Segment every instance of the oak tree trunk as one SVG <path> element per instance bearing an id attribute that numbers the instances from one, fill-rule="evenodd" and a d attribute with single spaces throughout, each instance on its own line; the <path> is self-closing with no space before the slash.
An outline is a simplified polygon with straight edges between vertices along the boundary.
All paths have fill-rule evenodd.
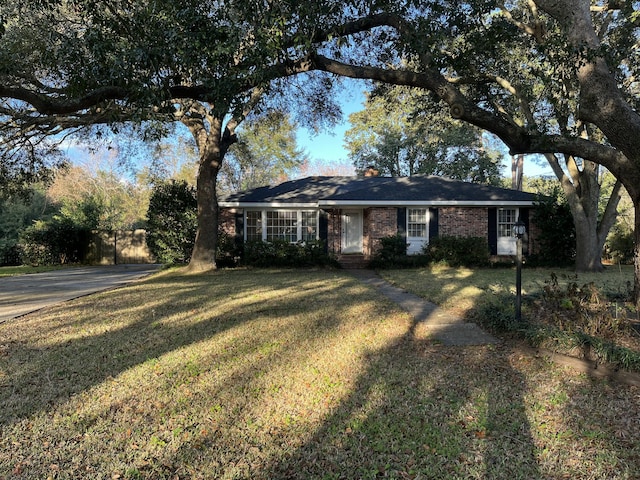
<path id="1" fill-rule="evenodd" d="M 634 301 L 636 308 L 640 308 L 640 199 L 634 197 L 633 199 L 635 217 L 634 228 Z"/>
<path id="2" fill-rule="evenodd" d="M 215 260 L 217 245 L 218 205 L 216 190 L 217 177 L 221 162 L 219 152 L 206 148 L 201 156 L 197 180 L 197 221 L 198 227 L 192 255 L 188 268 L 192 272 L 200 272 L 217 268 Z"/>
<path id="3" fill-rule="evenodd" d="M 576 230 L 576 253 L 575 268 L 577 272 L 599 272 L 604 269 L 601 259 L 603 244 L 597 233 L 597 226 L 593 225 L 590 220 L 598 220 L 591 218 L 584 218 L 578 221 L 574 215 L 574 223 Z"/>

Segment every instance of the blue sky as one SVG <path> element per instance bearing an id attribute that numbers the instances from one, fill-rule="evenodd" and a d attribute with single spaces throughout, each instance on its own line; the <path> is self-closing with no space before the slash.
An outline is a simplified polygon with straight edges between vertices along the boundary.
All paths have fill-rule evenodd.
<path id="1" fill-rule="evenodd" d="M 345 133 L 351 126 L 348 120 L 349 115 L 364 108 L 365 96 L 363 91 L 364 85 L 352 81 L 347 88 L 339 96 L 339 102 L 343 114 L 342 121 L 329 131 L 323 131 L 319 133 L 315 133 L 305 128 L 299 128 L 296 136 L 299 146 L 305 150 L 313 160 L 319 163 L 323 161 L 334 162 L 349 163 L 348 158 L 348 153 L 344 146 L 344 137 Z"/>
<path id="2" fill-rule="evenodd" d="M 348 120 L 348 115 L 364 108 L 365 96 L 361 87 L 354 82 L 347 91 L 341 94 L 339 102 L 342 107 L 343 115 L 342 122 L 329 131 L 315 134 L 304 128 L 300 128 L 297 133 L 297 139 L 300 147 L 305 149 L 311 158 L 317 162 L 327 161 L 331 162 L 342 161 L 347 164 L 348 153 L 344 146 L 344 134 L 351 126 Z M 546 162 L 535 162 L 533 156 L 525 156 L 524 172 L 525 176 L 536 176 L 540 175 L 553 176 L 553 172 Z M 505 154 L 502 162 L 503 166 L 502 175 L 511 179 L 511 159 L 505 147 Z"/>

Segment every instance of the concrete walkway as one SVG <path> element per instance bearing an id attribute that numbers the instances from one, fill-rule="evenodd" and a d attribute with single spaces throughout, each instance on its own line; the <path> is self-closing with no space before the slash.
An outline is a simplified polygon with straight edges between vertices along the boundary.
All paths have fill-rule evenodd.
<path id="1" fill-rule="evenodd" d="M 118 287 L 156 272 L 161 267 L 158 265 L 117 265 L 113 266 L 75 267 L 34 274 L 20 275 L 0 278 L 0 323 L 13 318 L 19 317 L 48 306 L 103 290 Z"/>
<path id="2" fill-rule="evenodd" d="M 349 271 L 359 280 L 377 289 L 381 293 L 407 311 L 419 322 L 424 322 L 428 328 L 432 330 L 433 336 L 447 346 L 457 346 L 480 345 L 499 343 L 497 339 L 484 331 L 474 323 L 466 322 L 460 318 L 445 312 L 434 304 L 392 285 L 371 270 L 358 269 Z"/>

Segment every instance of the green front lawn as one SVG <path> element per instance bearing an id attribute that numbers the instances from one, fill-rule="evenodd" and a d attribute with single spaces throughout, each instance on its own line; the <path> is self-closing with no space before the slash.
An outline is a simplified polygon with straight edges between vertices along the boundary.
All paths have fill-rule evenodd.
<path id="1" fill-rule="evenodd" d="M 21 266 L 4 266 L 0 267 L 0 278 L 3 277 L 36 273 L 46 272 L 60 269 L 65 268 L 69 268 L 69 266 L 62 266 L 58 265 L 52 266 L 29 266 L 23 265 Z"/>
<path id="2" fill-rule="evenodd" d="M 637 478 L 640 467 L 640 396 L 635 388 L 597 381 L 503 347 L 443 347 L 404 312 L 343 271 L 236 270 L 195 276 L 167 270 L 134 285 L 71 301 L 0 325 L 0 479 L 142 479 L 245 479 L 430 478 L 434 479 Z"/>

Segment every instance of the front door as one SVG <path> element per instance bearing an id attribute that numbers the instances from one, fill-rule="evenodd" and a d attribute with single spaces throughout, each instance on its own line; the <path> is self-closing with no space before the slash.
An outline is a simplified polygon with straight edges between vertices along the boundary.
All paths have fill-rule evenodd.
<path id="1" fill-rule="evenodd" d="M 351 210 L 342 212 L 342 253 L 362 253 L 363 241 L 363 215 L 362 210 Z"/>

